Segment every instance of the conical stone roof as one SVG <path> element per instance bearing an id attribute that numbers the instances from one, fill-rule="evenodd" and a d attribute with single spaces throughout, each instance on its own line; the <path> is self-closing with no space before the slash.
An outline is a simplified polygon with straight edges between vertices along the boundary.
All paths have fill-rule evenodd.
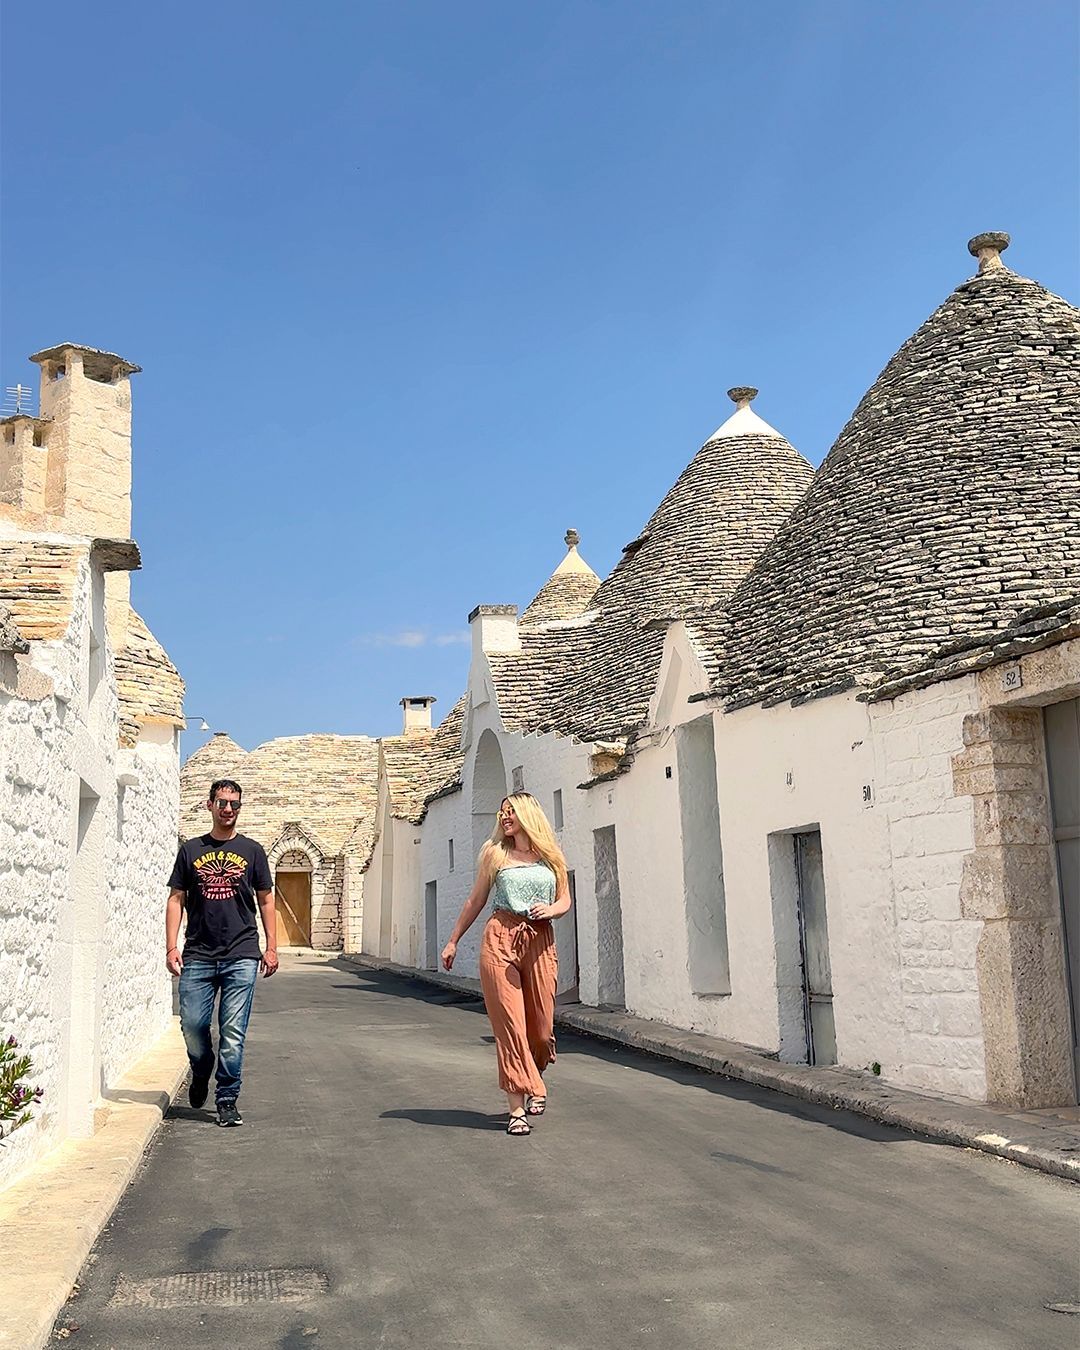
<path id="1" fill-rule="evenodd" d="M 180 792 L 181 804 L 180 833 L 184 838 L 194 837 L 210 828 L 210 817 L 205 808 L 209 787 L 218 778 L 238 778 L 239 767 L 247 752 L 225 732 L 217 732 L 182 764 Z"/>
<path id="2" fill-rule="evenodd" d="M 663 650 L 664 632 L 659 620 L 703 610 L 729 594 L 750 569 L 780 525 L 801 498 L 814 474 L 811 465 L 778 433 L 749 408 L 756 390 L 740 388 L 729 391 L 737 409 L 700 449 L 589 603 L 588 611 L 564 623 L 532 630 L 523 625 L 520 652 L 489 655 L 504 723 L 511 730 L 573 734 L 588 740 L 619 739 L 645 721 Z"/>
<path id="3" fill-rule="evenodd" d="M 581 557 L 577 549 L 580 539 L 577 530 L 569 529 L 565 536 L 568 552 L 551 576 L 526 609 L 520 620 L 521 626 L 530 626 L 576 618 L 586 611 L 600 583 L 600 578 Z"/>
<path id="4" fill-rule="evenodd" d="M 640 621 L 672 617 L 703 608 L 729 594 L 759 557 L 781 523 L 805 493 L 813 476 L 813 467 L 789 442 L 749 407 L 758 391 L 747 386 L 728 391 L 737 409 L 703 445 L 663 499 L 637 539 L 626 546 L 623 557 L 593 598 L 595 608 L 620 612 Z"/>
<path id="5" fill-rule="evenodd" d="M 872 685 L 927 662 L 945 648 L 1004 631 L 1024 612 L 1077 592 L 1080 548 L 1080 312 L 1046 288 L 1003 267 L 999 256 L 1009 237 L 987 235 L 968 245 L 980 258 L 980 273 L 961 284 L 898 351 L 865 395 L 817 473 L 810 490 L 732 598 L 706 624 L 718 661 L 717 691 L 726 695 L 729 707 L 819 696 L 856 684 Z"/>
<path id="6" fill-rule="evenodd" d="M 314 735 L 276 738 L 246 752 L 220 732 L 186 761 L 181 772 L 181 833 L 190 838 L 209 828 L 209 817 L 204 808 L 209 784 L 214 778 L 231 777 L 240 783 L 244 798 L 239 830 L 270 849 L 286 824 L 295 821 L 316 835 L 321 845 L 336 855 L 348 839 L 365 855 L 374 829 L 378 776 L 378 742 L 366 736 Z"/>

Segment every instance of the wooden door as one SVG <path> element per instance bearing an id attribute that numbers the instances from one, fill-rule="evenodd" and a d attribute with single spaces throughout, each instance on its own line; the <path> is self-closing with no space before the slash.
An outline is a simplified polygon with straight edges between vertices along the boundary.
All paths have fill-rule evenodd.
<path id="1" fill-rule="evenodd" d="M 819 830 L 794 834 L 797 883 L 797 895 L 807 1053 L 807 1062 L 812 1065 L 837 1064 L 831 972 L 821 838 Z"/>
<path id="2" fill-rule="evenodd" d="M 288 871 L 278 871 L 276 875 L 275 891 L 279 946 L 311 946 L 311 876 L 310 872 Z"/>

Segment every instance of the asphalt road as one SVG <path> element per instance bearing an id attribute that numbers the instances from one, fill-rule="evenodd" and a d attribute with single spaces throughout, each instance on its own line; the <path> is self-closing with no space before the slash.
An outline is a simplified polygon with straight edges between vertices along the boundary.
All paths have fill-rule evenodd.
<path id="1" fill-rule="evenodd" d="M 454 1350 L 714 1350 L 1077 1350 L 1080 1320 L 1043 1307 L 1080 1296 L 1080 1187 L 992 1157 L 937 1145 L 869 1121 L 574 1036 L 560 1037 L 558 1062 L 549 1073 L 551 1105 L 528 1139 L 506 1137 L 489 1027 L 479 1005 L 462 996 L 314 956 L 295 956 L 259 987 L 245 1058 L 244 1127 L 221 1131 L 210 1114 L 177 1105 L 98 1245 L 56 1327 L 75 1347 L 281 1347 L 285 1349 L 448 1347 Z"/>

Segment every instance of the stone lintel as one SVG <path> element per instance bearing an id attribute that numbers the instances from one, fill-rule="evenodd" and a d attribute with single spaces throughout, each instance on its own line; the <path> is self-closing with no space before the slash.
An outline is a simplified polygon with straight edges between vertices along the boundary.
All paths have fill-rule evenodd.
<path id="1" fill-rule="evenodd" d="M 141 553 L 137 544 L 131 539 L 95 538 L 92 542 L 92 556 L 105 572 L 141 570 Z"/>

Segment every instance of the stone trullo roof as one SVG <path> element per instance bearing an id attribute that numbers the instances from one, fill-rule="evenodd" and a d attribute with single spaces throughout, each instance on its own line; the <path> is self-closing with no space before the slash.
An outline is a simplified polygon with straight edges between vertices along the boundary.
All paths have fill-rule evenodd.
<path id="1" fill-rule="evenodd" d="M 129 607 L 125 645 L 115 656 L 115 667 L 120 719 L 120 744 L 130 746 L 137 744 L 139 724 L 157 723 L 175 727 L 183 726 L 184 682 L 177 669 L 138 613 Z"/>
<path id="2" fill-rule="evenodd" d="M 742 387 L 729 391 L 737 409 L 702 446 L 593 597 L 587 613 L 534 631 L 521 628 L 521 652 L 489 654 L 503 722 L 509 730 L 572 734 L 591 741 L 620 739 L 645 720 L 663 649 L 663 620 L 707 609 L 735 589 L 807 488 L 814 470 L 786 439 L 749 408 L 757 391 Z"/>
<path id="3" fill-rule="evenodd" d="M 286 825 L 294 822 L 307 829 L 334 856 L 343 851 L 348 840 L 350 850 L 366 855 L 374 830 L 377 796 L 378 742 L 366 736 L 310 735 L 274 739 L 230 761 L 217 735 L 184 764 L 181 775 L 181 832 L 186 838 L 207 830 L 209 817 L 204 808 L 208 786 L 215 777 L 233 777 L 243 790 L 243 809 L 239 830 L 270 849 Z"/>
<path id="4" fill-rule="evenodd" d="M 61 640 L 67 632 L 73 616 L 80 569 L 89 554 L 89 542 L 63 542 L 44 539 L 0 539 L 0 599 L 23 638 L 28 641 Z"/>
<path id="5" fill-rule="evenodd" d="M 192 754 L 185 762 L 182 769 L 182 811 L 184 822 L 192 826 L 188 834 L 195 834 L 208 818 L 202 810 L 211 783 L 220 778 L 229 777 L 247 752 L 225 732 L 215 732 L 209 741 Z M 190 815 L 194 809 L 202 813 L 196 817 Z"/>
<path id="6" fill-rule="evenodd" d="M 869 686 L 930 664 L 959 643 L 992 642 L 1025 612 L 1075 595 L 1080 563 L 1080 312 L 1038 283 L 1006 270 L 999 258 L 1008 236 L 978 236 L 968 247 L 981 258 L 979 274 L 961 284 L 898 351 L 866 394 L 817 473 L 809 492 L 727 605 L 699 627 L 713 647 L 718 675 L 715 687 L 731 707 L 824 695 L 855 684 Z"/>
<path id="7" fill-rule="evenodd" d="M 521 626 L 529 627 L 578 617 L 588 609 L 600 583 L 600 578 L 581 557 L 577 548 L 581 538 L 576 530 L 570 528 L 565 535 L 567 554 L 521 616 Z"/>
<path id="8" fill-rule="evenodd" d="M 411 731 L 405 735 L 381 738 L 380 745 L 389 794 L 391 814 L 396 818 L 418 823 L 422 821 L 429 801 L 459 781 L 462 764 L 461 731 L 468 695 L 462 695 L 438 728 Z"/>

